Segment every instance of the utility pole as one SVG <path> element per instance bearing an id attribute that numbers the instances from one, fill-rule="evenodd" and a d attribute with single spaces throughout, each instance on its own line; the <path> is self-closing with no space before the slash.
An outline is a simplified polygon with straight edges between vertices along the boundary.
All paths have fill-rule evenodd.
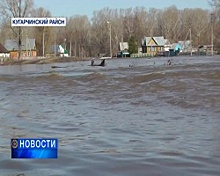
<path id="1" fill-rule="evenodd" d="M 66 38 L 64 39 L 65 45 L 65 51 L 66 49 Z"/>
<path id="2" fill-rule="evenodd" d="M 56 47 L 57 43 L 57 32 L 56 35 L 55 38 L 56 36 L 55 41 L 55 45 L 53 49 L 54 49 L 54 52 L 55 56 L 53 57 L 56 57 L 57 50 L 56 52 L 57 48 L 57 45 Z"/>
<path id="3" fill-rule="evenodd" d="M 22 59 L 21 58 L 21 28 L 19 25 L 19 33 L 18 46 L 19 51 L 18 54 L 18 60 Z M 19 0 L 19 19 L 21 16 L 21 0 Z"/>
<path id="4" fill-rule="evenodd" d="M 124 48 L 123 41 L 124 43 L 123 38 L 123 33 L 122 35 L 122 43 L 121 41 L 122 45 L 122 52 L 121 50 L 122 54 L 122 59 L 123 57 Z M 120 49 L 121 49 L 121 48 L 120 47 Z"/>
<path id="5" fill-rule="evenodd" d="M 192 55 L 192 41 L 191 37 L 192 39 L 191 34 L 191 27 L 190 29 L 190 39 L 191 45 L 190 43 L 191 47 L 191 57 Z"/>
<path id="6" fill-rule="evenodd" d="M 45 54 L 45 48 L 44 43 L 45 45 L 44 38 L 44 27 L 43 30 L 43 58 Z"/>
<path id="7" fill-rule="evenodd" d="M 215 14 L 211 13 L 211 53 L 212 57 L 214 54 L 213 55 L 214 49 L 214 44 L 213 39 L 214 41 L 213 28 L 214 19 L 214 15 Z"/>
<path id="8" fill-rule="evenodd" d="M 70 52 L 69 50 L 70 54 L 69 52 L 70 56 L 71 57 L 72 44 L 72 39 L 70 37 Z"/>
<path id="9" fill-rule="evenodd" d="M 76 41 L 76 37 L 75 39 L 75 52 L 74 56 L 77 57 L 76 52 L 77 52 Z"/>
<path id="10" fill-rule="evenodd" d="M 109 33 L 110 39 L 109 38 L 110 41 L 110 56 L 112 59 L 112 50 L 111 37 L 112 39 L 111 34 L 111 22 L 109 21 L 106 22 L 110 25 L 110 31 L 109 29 L 110 35 Z"/>
<path id="11" fill-rule="evenodd" d="M 57 56 L 57 52 L 59 48 L 59 44 L 57 44 L 57 40 L 60 29 L 58 31 L 56 28 L 56 33 L 55 46 L 55 58 Z M 58 41 L 58 43 L 59 43 L 59 42 Z M 58 46 L 58 47 L 57 48 L 57 46 Z"/>
<path id="12" fill-rule="evenodd" d="M 76 31 L 72 31 L 71 33 L 70 40 L 70 46 L 69 51 L 70 49 L 69 53 L 69 56 L 72 57 L 72 37 L 75 32 Z M 74 34 L 74 36 L 75 36 L 75 35 Z"/>
<path id="13" fill-rule="evenodd" d="M 211 27 L 212 28 L 212 32 L 211 41 L 212 53 L 212 57 L 213 55 L 214 48 L 213 45 L 213 37 L 214 39 L 213 34 L 213 23 Z"/>

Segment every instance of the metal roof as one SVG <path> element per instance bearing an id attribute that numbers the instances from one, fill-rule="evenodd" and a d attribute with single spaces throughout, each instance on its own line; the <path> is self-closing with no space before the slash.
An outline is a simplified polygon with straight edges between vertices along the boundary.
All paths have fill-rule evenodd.
<path id="1" fill-rule="evenodd" d="M 170 41 L 169 40 L 164 38 L 163 36 L 158 36 L 160 37 L 153 37 L 153 38 L 159 46 L 170 45 Z"/>
<path id="2" fill-rule="evenodd" d="M 164 37 L 162 36 L 157 36 L 155 37 L 144 37 L 144 39 L 142 41 L 142 45 L 149 46 L 162 46 L 170 44 L 169 40 L 168 39 L 164 39 Z M 152 38 L 156 43 L 156 44 L 151 45 L 147 44 L 149 43 Z"/>
<path id="3" fill-rule="evenodd" d="M 149 42 L 152 37 L 144 37 L 144 39 L 142 41 L 142 45 L 146 45 L 144 46 L 148 45 Z"/>
<path id="4" fill-rule="evenodd" d="M 35 43 L 35 39 L 26 39 L 22 41 L 21 51 L 22 50 L 36 50 Z M 5 48 L 9 51 L 16 50 L 20 49 L 18 47 L 18 41 L 9 39 L 5 41 Z"/>

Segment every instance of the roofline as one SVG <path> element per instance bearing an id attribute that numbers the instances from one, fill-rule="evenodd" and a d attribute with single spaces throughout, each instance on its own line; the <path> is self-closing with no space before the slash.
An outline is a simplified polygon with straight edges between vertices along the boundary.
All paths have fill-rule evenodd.
<path id="1" fill-rule="evenodd" d="M 21 51 L 39 51 L 36 49 L 24 49 L 26 50 L 21 49 Z M 18 51 L 20 50 L 9 50 L 9 52 Z"/>
<path id="2" fill-rule="evenodd" d="M 0 50 L 0 53 L 10 53 L 10 51 L 5 52 L 1 52 Z"/>

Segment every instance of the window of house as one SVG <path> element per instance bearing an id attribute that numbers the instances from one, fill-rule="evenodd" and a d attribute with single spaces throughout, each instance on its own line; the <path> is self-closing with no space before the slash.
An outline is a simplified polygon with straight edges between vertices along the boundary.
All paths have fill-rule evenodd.
<path id="1" fill-rule="evenodd" d="M 151 47 L 150 50 L 151 51 L 155 51 L 156 48 L 155 47 Z"/>

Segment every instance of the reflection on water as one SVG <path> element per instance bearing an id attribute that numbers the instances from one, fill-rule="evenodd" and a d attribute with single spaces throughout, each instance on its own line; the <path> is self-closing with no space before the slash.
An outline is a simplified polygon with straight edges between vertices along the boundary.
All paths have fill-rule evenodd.
<path id="1" fill-rule="evenodd" d="M 34 176 L 43 175 L 118 175 L 122 176 L 135 175 L 190 175 L 194 176 L 209 175 L 220 175 L 220 136 L 219 129 L 220 121 L 219 117 L 220 111 L 220 63 L 218 57 L 192 57 L 186 58 L 172 58 L 173 65 L 169 66 L 165 65 L 167 58 L 147 59 L 117 59 L 107 61 L 107 66 L 100 68 L 90 67 L 88 62 L 63 63 L 58 65 L 64 66 L 68 64 L 68 68 L 52 69 L 50 65 L 29 65 L 0 67 L 0 175 L 16 175 L 21 174 Z M 59 158 L 55 160 L 11 160 L 9 140 L 14 137 L 48 137 L 59 138 Z"/>

